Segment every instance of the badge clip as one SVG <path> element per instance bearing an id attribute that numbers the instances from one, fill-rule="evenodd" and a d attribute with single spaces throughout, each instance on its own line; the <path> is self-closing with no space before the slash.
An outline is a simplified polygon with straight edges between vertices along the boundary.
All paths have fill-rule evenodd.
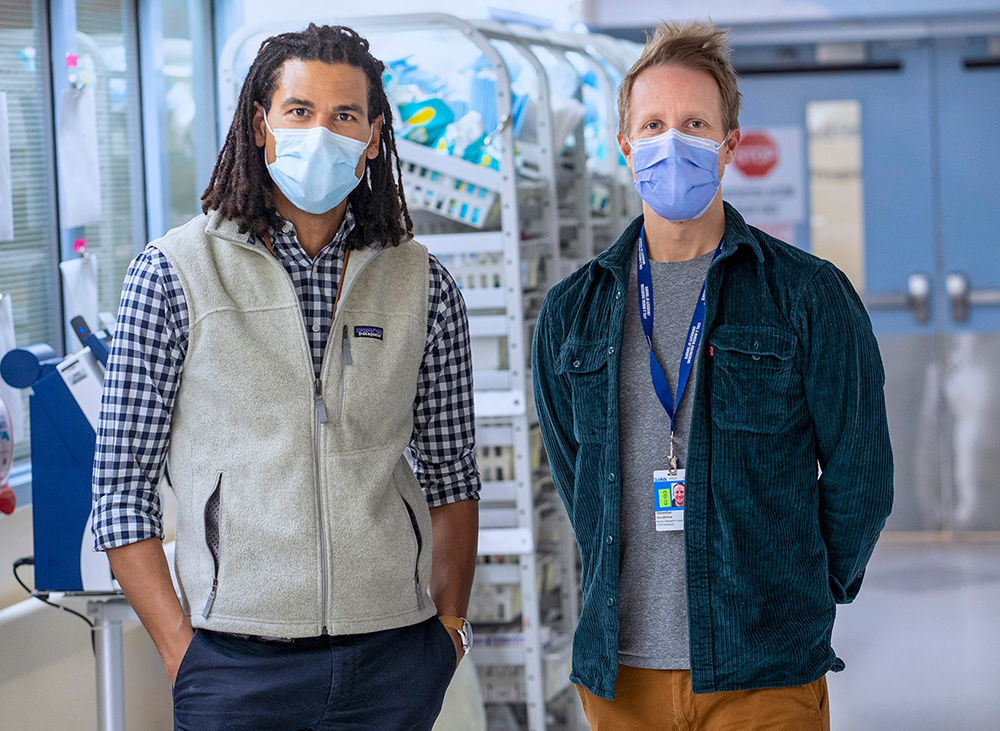
<path id="1" fill-rule="evenodd" d="M 679 461 L 674 452 L 674 434 L 671 429 L 668 460 L 669 472 L 670 475 L 676 475 L 678 471 Z"/>

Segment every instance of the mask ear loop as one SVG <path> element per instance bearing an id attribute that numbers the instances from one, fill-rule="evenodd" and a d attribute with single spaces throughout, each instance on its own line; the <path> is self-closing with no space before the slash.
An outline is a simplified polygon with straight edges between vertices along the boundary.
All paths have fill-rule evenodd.
<path id="1" fill-rule="evenodd" d="M 366 158 L 365 165 L 359 183 L 365 182 L 369 175 L 370 174 L 367 162 L 367 156 Z M 367 148 L 371 143 L 374 133 L 374 123 L 370 127 L 370 134 L 369 139 L 366 143 L 362 155 L 366 155 Z M 370 187 L 370 182 L 368 184 Z"/>
<path id="2" fill-rule="evenodd" d="M 635 144 L 636 140 L 631 138 L 626 138 L 626 139 L 633 154 L 634 154 L 635 150 Z"/>
<path id="3" fill-rule="evenodd" d="M 275 140 L 277 146 L 277 139 L 273 129 L 270 126 L 267 119 L 267 114 L 265 110 L 263 117 L 265 124 L 266 129 L 271 133 L 271 135 Z M 266 136 L 265 139 L 265 145 L 262 146 L 262 152 L 264 157 L 265 167 L 269 168 L 270 164 L 267 160 L 266 149 Z"/>
<path id="4" fill-rule="evenodd" d="M 277 258 L 269 233 L 265 232 L 262 237 L 265 246 L 272 257 Z M 263 116 L 266 128 L 276 140 L 276 136 L 268 123 L 266 111 Z M 266 137 L 265 139 L 265 145 L 261 147 L 264 158 L 265 166 L 268 169 L 270 165 L 267 161 L 266 150 Z"/>

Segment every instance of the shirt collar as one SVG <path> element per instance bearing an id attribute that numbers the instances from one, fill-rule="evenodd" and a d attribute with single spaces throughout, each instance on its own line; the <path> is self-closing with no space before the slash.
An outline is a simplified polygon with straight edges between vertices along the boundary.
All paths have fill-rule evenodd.
<path id="1" fill-rule="evenodd" d="M 596 263 L 618 277 L 622 282 L 627 282 L 635 242 L 643 225 L 643 216 L 641 214 L 632 221 L 618 240 L 596 258 Z M 722 243 L 723 249 L 720 258 L 724 258 L 732 254 L 742 245 L 748 246 L 760 261 L 763 261 L 763 253 L 759 243 L 750 228 L 736 209 L 724 201 L 726 225 Z"/>
<path id="2" fill-rule="evenodd" d="M 276 252 L 281 252 L 293 256 L 306 255 L 298 241 L 294 225 L 278 213 L 279 226 L 270 228 L 271 238 Z M 347 238 L 355 226 L 355 219 L 350 205 L 348 203 L 343 221 L 329 244 L 321 250 L 317 258 L 328 256 L 335 254 L 339 255 L 346 247 Z"/>

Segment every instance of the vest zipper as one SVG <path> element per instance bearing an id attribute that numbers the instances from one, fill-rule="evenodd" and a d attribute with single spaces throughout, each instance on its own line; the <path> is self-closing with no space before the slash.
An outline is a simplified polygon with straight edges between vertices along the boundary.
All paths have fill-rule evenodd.
<path id="1" fill-rule="evenodd" d="M 321 635 L 328 635 L 328 618 L 329 571 L 328 542 L 326 533 L 325 514 L 323 495 L 324 491 L 321 453 L 321 425 L 327 423 L 327 416 L 322 394 L 322 378 L 314 377 L 314 401 L 315 407 L 314 430 L 314 461 L 320 542 L 321 578 L 322 597 L 321 602 Z M 342 282 L 346 286 L 343 292 L 339 294 L 339 302 L 343 303 L 361 272 L 378 252 L 368 254 L 356 271 L 354 278 L 349 282 Z M 298 303 L 298 295 L 291 275 L 274 255 L 267 252 L 261 252 L 283 272 L 286 280 L 290 286 L 294 300 Z M 308 363 L 312 366 L 312 353 L 305 318 L 300 309 L 300 319 Z M 326 357 L 330 350 L 328 342 L 323 354 L 320 375 L 325 369 Z M 333 322 L 335 326 L 338 312 L 334 312 Z M 331 333 L 335 330 L 331 326 Z M 343 379 L 341 372 L 341 384 Z"/>
<path id="2" fill-rule="evenodd" d="M 322 466 L 320 457 L 321 445 L 321 425 L 327 421 L 324 407 L 321 414 L 319 409 L 322 405 L 321 392 L 318 397 L 314 438 L 314 457 L 316 477 L 319 535 L 320 539 L 321 583 L 322 592 L 321 603 L 321 635 L 328 635 L 327 615 L 328 611 L 329 569 L 329 562 L 327 546 L 326 525 L 323 495 L 324 491 Z M 317 379 L 317 389 L 321 388 L 321 381 Z"/>
<path id="3" fill-rule="evenodd" d="M 419 563 L 422 550 L 422 537 L 415 513 L 407 501 L 400 494 L 400 497 L 408 513 L 415 539 L 416 545 L 416 556 L 414 572 L 414 581 L 418 605 L 418 609 L 423 610 L 425 606 L 424 592 L 419 579 Z"/>
<path id="4" fill-rule="evenodd" d="M 329 568 L 328 543 L 326 532 L 323 473 L 321 456 L 321 425 L 327 423 L 325 407 L 323 407 L 321 421 L 319 408 L 322 403 L 322 378 L 316 378 L 318 392 L 316 419 L 314 431 L 314 452 L 320 544 L 322 598 L 321 603 L 321 635 L 328 635 L 328 620 Z M 374 256 L 370 255 L 362 261 L 351 281 L 341 283 L 345 288 L 338 298 L 340 303 L 344 302 L 357 278 Z M 291 277 L 281 264 L 275 260 L 279 267 L 283 270 L 297 300 L 298 296 Z M 323 354 L 320 373 L 324 373 L 327 357 L 330 351 L 329 340 Z M 308 346 L 309 341 L 304 317 L 302 316 L 303 332 L 306 336 L 307 351 L 311 364 L 311 353 Z M 335 331 L 334 327 L 339 313 L 335 311 L 330 331 L 331 335 Z M 343 370 L 341 370 L 340 382 L 342 391 Z"/>
<path id="5" fill-rule="evenodd" d="M 320 424 L 328 422 L 325 405 L 322 394 L 322 385 L 321 381 L 318 377 L 315 381 L 315 394 L 314 399 L 317 417 Z"/>

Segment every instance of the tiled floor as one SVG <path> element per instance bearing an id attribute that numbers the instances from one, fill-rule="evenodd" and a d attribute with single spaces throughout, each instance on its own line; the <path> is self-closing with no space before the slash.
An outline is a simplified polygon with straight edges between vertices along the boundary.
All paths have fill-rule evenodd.
<path id="1" fill-rule="evenodd" d="M 1000 731 L 1000 542 L 944 544 L 929 544 L 882 541 L 872 558 L 860 596 L 852 605 L 839 608 L 833 646 L 848 667 L 844 672 L 829 675 L 833 731 Z"/>

